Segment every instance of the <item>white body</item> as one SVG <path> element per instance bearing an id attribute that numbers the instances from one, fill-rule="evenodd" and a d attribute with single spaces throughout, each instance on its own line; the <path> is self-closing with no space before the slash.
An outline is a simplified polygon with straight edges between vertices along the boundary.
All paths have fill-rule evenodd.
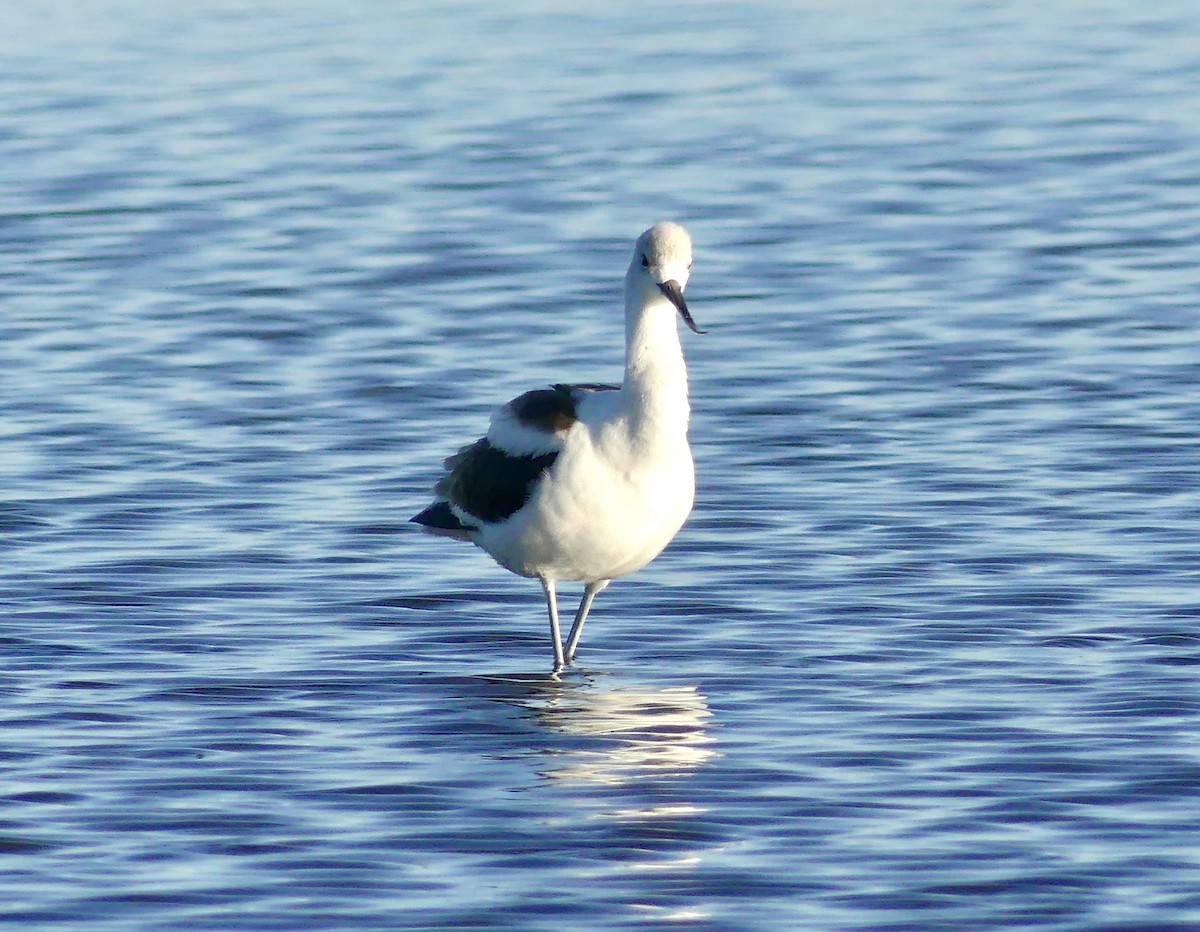
<path id="1" fill-rule="evenodd" d="M 569 429 L 557 461 L 539 484 L 527 505 L 507 520 L 483 527 L 471 538 L 508 570 L 521 575 L 559 581 L 594 581 L 621 577 L 642 568 L 661 552 L 674 537 L 691 511 L 694 494 L 693 462 L 686 438 L 687 394 L 680 393 L 677 406 L 684 428 L 657 437 L 629 413 L 626 387 L 616 392 L 594 393 L 581 402 L 578 421 Z"/>
<path id="2" fill-rule="evenodd" d="M 483 526 L 469 537 L 512 573 L 546 580 L 595 582 L 624 576 L 646 566 L 673 539 L 691 511 L 694 497 L 694 469 L 687 435 L 690 412 L 686 369 L 679 338 L 676 308 L 659 288 L 659 283 L 670 279 L 685 287 L 691 263 L 691 241 L 680 227 L 665 224 L 667 248 L 653 254 L 650 266 L 643 266 L 641 240 L 625 281 L 626 364 L 623 384 L 618 391 L 595 392 L 582 398 L 570 429 L 560 434 L 539 433 L 515 422 L 507 405 L 494 416 L 487 439 L 510 452 L 532 454 L 559 451 L 558 458 L 541 480 L 525 506 L 507 520 Z"/>

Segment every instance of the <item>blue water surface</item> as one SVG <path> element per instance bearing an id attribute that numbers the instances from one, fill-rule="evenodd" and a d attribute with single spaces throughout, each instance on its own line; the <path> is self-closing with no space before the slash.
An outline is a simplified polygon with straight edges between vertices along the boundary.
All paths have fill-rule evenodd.
<path id="1" fill-rule="evenodd" d="M 69 930 L 238 929 L 1126 930 L 1200 928 L 1200 93 L 1200 22 L 1191 3 L 877 2 L 421 3 L 90 0 L 70 5 L 14 0 L 0 14 L 0 547 L 0 717 L 0 924 Z M 693 518 L 659 561 L 600 596 L 575 670 L 554 681 L 540 588 L 502 571 L 472 547 L 423 536 L 405 520 L 426 503 L 442 457 L 480 434 L 495 404 L 553 381 L 616 381 L 622 361 L 621 279 L 635 235 L 664 217 L 686 223 L 698 246 L 689 302 L 707 336 L 686 334 L 699 491 Z"/>

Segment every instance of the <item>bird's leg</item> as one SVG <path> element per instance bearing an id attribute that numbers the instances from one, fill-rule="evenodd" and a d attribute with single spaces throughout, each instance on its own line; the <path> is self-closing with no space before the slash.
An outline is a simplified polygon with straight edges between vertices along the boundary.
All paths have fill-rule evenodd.
<path id="1" fill-rule="evenodd" d="M 555 658 L 553 672 L 557 673 L 565 665 L 563 647 L 557 606 L 555 585 L 554 581 L 544 578 L 540 578 L 546 596 L 552 641 Z"/>
<path id="2" fill-rule="evenodd" d="M 597 594 L 609 585 L 611 580 L 603 579 L 586 584 L 585 590 L 571 630 L 566 648 L 566 663 L 573 662 L 584 624 L 594 599 Z"/>

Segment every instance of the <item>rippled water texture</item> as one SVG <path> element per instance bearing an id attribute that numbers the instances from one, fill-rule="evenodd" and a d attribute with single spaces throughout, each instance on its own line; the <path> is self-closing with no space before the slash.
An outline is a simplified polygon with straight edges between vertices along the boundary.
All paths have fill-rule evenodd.
<path id="1" fill-rule="evenodd" d="M 0 921 L 71 930 L 228 929 L 1176 929 L 1200 927 L 1200 500 L 1200 339 L 1200 28 L 1191 3 L 672 4 L 419 4 L 14 2 L 0 12 L 0 333 L 3 733 L 0 755 Z M 600 596 L 575 671 L 553 682 L 540 591 L 466 546 L 420 535 L 405 519 L 425 504 L 440 458 L 481 432 L 491 408 L 527 387 L 620 378 L 620 281 L 636 234 L 661 217 L 687 223 L 698 245 L 689 301 L 707 336 L 684 335 L 692 376 L 699 495 L 692 521 L 658 562 Z"/>

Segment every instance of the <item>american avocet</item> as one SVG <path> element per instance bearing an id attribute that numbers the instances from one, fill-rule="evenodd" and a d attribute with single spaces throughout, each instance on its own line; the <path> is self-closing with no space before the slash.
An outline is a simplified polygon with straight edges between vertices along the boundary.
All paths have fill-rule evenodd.
<path id="1" fill-rule="evenodd" d="M 623 385 L 561 384 L 523 394 L 494 412 L 486 437 L 466 446 L 444 461 L 445 470 L 435 487 L 436 501 L 411 519 L 430 532 L 475 543 L 511 572 L 541 581 L 547 603 L 556 671 L 573 661 L 592 601 L 611 581 L 644 567 L 670 543 L 691 511 L 694 494 L 693 464 L 687 436 L 689 413 L 686 369 L 674 316 L 676 310 L 691 329 L 700 334 L 682 295 L 690 274 L 693 248 L 688 233 L 678 224 L 663 221 L 639 236 L 625 282 L 626 357 Z M 581 580 L 586 587 L 564 650 L 557 609 L 556 583 Z"/>

